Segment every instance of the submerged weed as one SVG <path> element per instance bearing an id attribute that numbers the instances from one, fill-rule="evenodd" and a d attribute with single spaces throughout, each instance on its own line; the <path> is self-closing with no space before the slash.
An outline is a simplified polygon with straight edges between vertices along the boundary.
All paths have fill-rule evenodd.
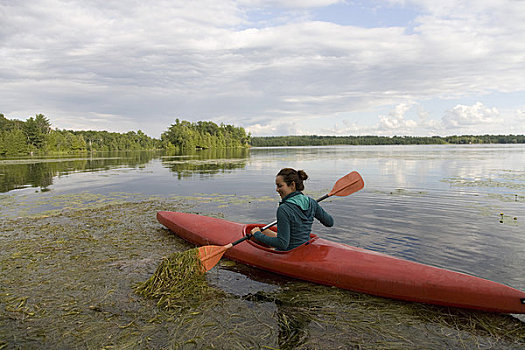
<path id="1" fill-rule="evenodd" d="M 197 249 L 191 249 L 184 252 L 176 252 L 164 258 L 152 276 L 146 281 L 138 284 L 135 289 L 136 293 L 147 298 L 158 299 L 158 306 L 166 308 L 180 308 L 190 305 L 194 305 L 217 294 L 217 290 L 210 287 L 207 281 Z"/>

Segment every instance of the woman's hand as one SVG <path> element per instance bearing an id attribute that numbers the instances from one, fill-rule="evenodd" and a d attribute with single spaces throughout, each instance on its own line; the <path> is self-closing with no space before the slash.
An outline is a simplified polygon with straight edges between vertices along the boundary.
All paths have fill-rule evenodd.
<path id="1" fill-rule="evenodd" d="M 260 228 L 259 227 L 255 227 L 253 228 L 252 228 L 251 232 L 252 236 L 255 232 L 260 232 L 265 235 L 271 237 L 275 237 L 277 236 L 277 232 L 273 231 L 269 229 L 267 229 L 261 232 Z"/>

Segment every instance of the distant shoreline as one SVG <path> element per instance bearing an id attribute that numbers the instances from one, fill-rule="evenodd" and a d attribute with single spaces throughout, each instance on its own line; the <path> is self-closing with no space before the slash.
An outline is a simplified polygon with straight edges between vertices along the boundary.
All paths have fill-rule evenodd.
<path id="1" fill-rule="evenodd" d="M 427 137 L 407 136 L 329 136 L 303 135 L 301 136 L 279 136 L 251 137 L 250 145 L 254 147 L 269 147 L 292 146 L 319 146 L 342 145 L 428 145 L 451 144 L 521 144 L 525 143 L 525 135 L 472 135 L 448 136 L 444 137 L 438 136 Z"/>

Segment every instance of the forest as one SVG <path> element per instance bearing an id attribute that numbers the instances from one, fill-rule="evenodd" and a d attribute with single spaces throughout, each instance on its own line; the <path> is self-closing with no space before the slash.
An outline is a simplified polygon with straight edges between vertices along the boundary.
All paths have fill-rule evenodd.
<path id="1" fill-rule="evenodd" d="M 160 140 L 153 139 L 141 131 L 121 133 L 102 131 L 79 131 L 52 129 L 50 121 L 43 114 L 39 114 L 24 121 L 7 119 L 4 115 L 0 113 L 0 156 L 12 156 L 34 154 L 60 154 L 93 151 L 138 150 L 156 149 L 161 148 Z"/>
<path id="2" fill-rule="evenodd" d="M 176 119 L 174 123 L 163 132 L 160 139 L 151 138 L 140 130 L 122 133 L 103 131 L 81 131 L 53 129 L 49 119 L 42 114 L 38 114 L 23 121 L 15 119 L 9 119 L 0 113 L 0 156 L 14 156 L 44 154 L 61 154 L 104 151 L 170 149 L 168 150 L 185 151 L 200 149 L 211 149 L 245 147 L 321 146 L 328 145 L 397 145 L 440 144 L 525 143 L 525 135 L 475 135 L 418 137 L 410 136 L 319 136 L 313 135 L 252 137 L 244 128 L 207 121 L 192 122 Z"/>
<path id="3" fill-rule="evenodd" d="M 282 136 L 252 137 L 251 142 L 251 146 L 258 147 L 310 146 L 339 145 L 408 145 L 431 144 L 483 144 L 498 143 L 502 144 L 513 143 L 525 143 L 525 135 L 474 135 L 450 136 L 442 137 L 438 136 L 426 137 L 400 136 L 394 136 L 390 137 L 384 136 L 323 136 L 310 135 L 306 136 Z"/>
<path id="4" fill-rule="evenodd" d="M 12 156 L 46 154 L 60 154 L 105 151 L 167 149 L 181 151 L 199 149 L 236 147 L 248 147 L 250 139 L 243 128 L 223 124 L 219 125 L 212 122 L 202 121 L 194 123 L 177 119 L 162 135 L 160 139 L 151 138 L 140 130 L 122 133 L 103 131 L 81 131 L 53 129 L 48 118 L 41 114 L 29 118 L 25 121 L 7 118 L 0 113 L 0 156 Z"/>

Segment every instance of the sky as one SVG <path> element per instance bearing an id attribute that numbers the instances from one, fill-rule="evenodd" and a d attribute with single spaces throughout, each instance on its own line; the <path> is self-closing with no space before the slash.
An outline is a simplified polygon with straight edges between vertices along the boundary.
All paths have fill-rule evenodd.
<path id="1" fill-rule="evenodd" d="M 525 0 L 227 0 L 159 1 L 117 0 L 0 0 L 0 112 L 10 119 L 24 120 L 39 113 L 46 115 L 54 128 L 73 130 L 142 131 L 156 139 L 177 119 L 192 121 L 204 120 L 243 127 L 254 136 L 315 135 L 444 136 L 470 134 L 525 134 Z"/>

